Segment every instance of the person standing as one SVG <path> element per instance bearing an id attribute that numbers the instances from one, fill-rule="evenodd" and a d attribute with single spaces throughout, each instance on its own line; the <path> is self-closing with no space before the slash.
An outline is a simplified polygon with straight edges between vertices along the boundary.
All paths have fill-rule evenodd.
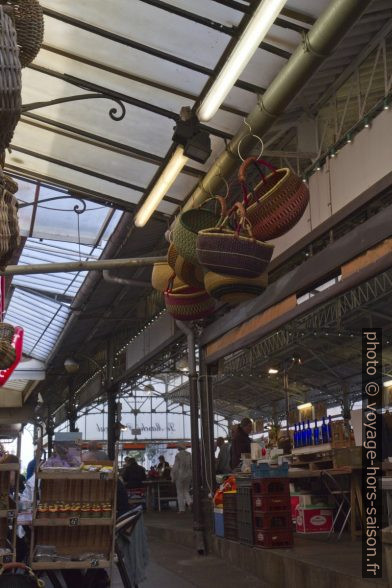
<path id="1" fill-rule="evenodd" d="M 231 451 L 230 444 L 225 442 L 225 440 L 221 437 L 219 437 L 216 442 L 216 447 L 220 449 L 216 462 L 216 473 L 221 475 L 231 473 L 230 459 L 230 455 Z"/>
<path id="2" fill-rule="evenodd" d="M 122 478 L 127 489 L 131 489 L 140 488 L 143 486 L 143 483 L 146 479 L 146 473 L 144 467 L 138 465 L 135 458 L 130 458 L 128 464 L 124 470 L 122 474 Z"/>
<path id="3" fill-rule="evenodd" d="M 241 458 L 241 454 L 251 454 L 251 440 L 249 436 L 253 429 L 253 423 L 251 419 L 245 416 L 240 423 L 234 430 L 232 434 L 231 453 L 231 464 L 232 471 L 239 465 Z"/>
<path id="4" fill-rule="evenodd" d="M 189 491 L 192 478 L 192 465 L 191 454 L 186 449 L 186 444 L 178 444 L 178 452 L 175 458 L 175 461 L 171 473 L 172 480 L 176 485 L 179 513 L 185 512 L 186 505 L 190 507 L 192 503 L 192 499 Z"/>

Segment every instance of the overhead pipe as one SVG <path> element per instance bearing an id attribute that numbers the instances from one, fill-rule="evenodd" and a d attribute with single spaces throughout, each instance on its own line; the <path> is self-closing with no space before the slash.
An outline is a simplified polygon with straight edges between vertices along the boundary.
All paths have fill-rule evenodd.
<path id="1" fill-rule="evenodd" d="M 204 539 L 201 488 L 201 466 L 200 451 L 199 428 L 198 377 L 196 363 L 195 337 L 194 330 L 182 321 L 176 321 L 176 324 L 179 328 L 187 337 L 188 355 L 189 383 L 190 401 L 189 399 L 190 409 L 191 441 L 192 459 L 192 472 L 193 500 L 193 525 L 196 541 L 196 549 L 200 554 L 206 552 L 206 548 Z"/>
<path id="2" fill-rule="evenodd" d="M 158 256 L 156 257 L 130 258 L 118 259 L 102 259 L 95 261 L 86 261 L 42 264 L 10 265 L 3 270 L 0 275 L 25 275 L 36 274 L 61 273 L 81 271 L 108 270 L 112 269 L 129 268 L 152 265 L 159 262 L 167 261 L 167 257 Z"/>
<path id="3" fill-rule="evenodd" d="M 113 276 L 110 274 L 110 270 L 106 270 L 108 269 L 102 271 L 103 278 L 106 282 L 125 286 L 142 287 L 150 287 L 152 282 L 132 279 L 121 278 L 117 276 Z"/>
<path id="4" fill-rule="evenodd" d="M 197 186 L 182 209 L 183 211 L 200 205 L 220 188 L 224 179 L 229 177 L 236 169 L 241 161 L 238 152 L 239 145 L 244 154 L 250 152 L 257 142 L 255 135 L 262 136 L 274 123 L 308 80 L 318 68 L 331 54 L 344 35 L 370 4 L 372 0 L 333 0 L 315 23 L 310 31 L 304 35 L 301 43 L 264 93 L 253 110 L 248 116 L 241 128 L 213 164 L 207 173 Z M 248 131 L 252 128 L 252 134 Z"/>

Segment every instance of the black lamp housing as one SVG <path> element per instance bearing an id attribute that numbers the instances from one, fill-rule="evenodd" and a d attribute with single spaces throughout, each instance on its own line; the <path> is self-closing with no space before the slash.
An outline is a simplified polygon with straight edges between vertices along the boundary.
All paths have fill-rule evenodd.
<path id="1" fill-rule="evenodd" d="M 200 163 L 205 163 L 211 155 L 211 142 L 208 132 L 200 128 L 200 123 L 196 117 L 192 117 L 187 120 L 179 120 L 176 125 L 172 139 L 175 143 L 184 146 L 184 155 Z"/>

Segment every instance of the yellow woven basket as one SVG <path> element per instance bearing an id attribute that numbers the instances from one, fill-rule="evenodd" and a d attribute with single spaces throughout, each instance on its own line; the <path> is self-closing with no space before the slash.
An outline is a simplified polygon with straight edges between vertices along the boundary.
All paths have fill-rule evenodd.
<path id="1" fill-rule="evenodd" d="M 180 255 L 178 253 L 173 243 L 171 244 L 168 251 L 168 264 L 174 271 L 177 277 L 185 284 L 198 288 L 204 288 L 204 274 L 201 266 L 192 264 Z"/>
<path id="2" fill-rule="evenodd" d="M 223 275 L 213 272 L 207 272 L 204 277 L 204 283 L 206 291 L 214 298 L 232 306 L 234 306 L 258 296 L 264 291 L 268 284 L 268 275 L 266 272 L 255 278 L 247 278 Z"/>
<path id="3" fill-rule="evenodd" d="M 151 282 L 154 289 L 163 293 L 168 287 L 169 281 L 173 274 L 173 270 L 167 262 L 158 262 L 154 264 L 151 277 Z M 183 286 L 184 284 L 177 276 L 174 280 L 173 288 L 177 288 Z"/>

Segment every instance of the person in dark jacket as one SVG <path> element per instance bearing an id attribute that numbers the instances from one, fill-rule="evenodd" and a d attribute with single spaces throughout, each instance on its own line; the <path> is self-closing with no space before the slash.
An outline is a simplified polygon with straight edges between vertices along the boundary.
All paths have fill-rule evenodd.
<path id="1" fill-rule="evenodd" d="M 141 466 L 137 464 L 135 458 L 130 458 L 128 464 L 124 469 L 122 476 L 125 485 L 127 489 L 139 488 L 142 487 L 142 482 L 146 480 L 146 474 L 145 469 Z"/>
<path id="2" fill-rule="evenodd" d="M 249 435 L 252 431 L 253 427 L 253 423 L 251 419 L 247 417 L 245 417 L 232 433 L 231 454 L 231 467 L 233 471 L 239 464 L 241 459 L 241 454 L 246 453 L 250 454 L 251 450 L 251 440 Z"/>

